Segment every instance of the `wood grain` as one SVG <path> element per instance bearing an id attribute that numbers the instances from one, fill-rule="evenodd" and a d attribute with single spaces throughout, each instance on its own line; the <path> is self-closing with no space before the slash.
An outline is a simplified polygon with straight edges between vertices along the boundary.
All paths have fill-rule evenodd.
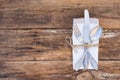
<path id="1" fill-rule="evenodd" d="M 71 47 L 68 46 L 65 41 L 65 37 L 71 36 L 71 29 L 61 29 L 55 30 L 57 29 L 52 30 L 46 29 L 43 30 L 39 29 L 34 29 L 30 30 L 0 30 L 0 59 L 1 61 L 18 60 L 55 60 L 72 60 L 71 57 L 72 59 Z M 101 39 L 100 38 L 99 59 L 102 60 L 119 60 L 120 58 L 120 34 L 120 30 L 116 29 L 118 30 L 108 29 L 110 30 L 105 30 Z M 113 42 L 114 41 L 116 42 Z"/>
<path id="2" fill-rule="evenodd" d="M 57 77 L 58 78 L 61 76 L 62 79 L 61 80 L 65 80 L 66 77 L 66 80 L 72 80 L 73 77 L 84 72 L 86 72 L 86 71 L 86 70 L 80 70 L 79 72 L 76 72 L 72 70 L 72 62 L 70 61 L 19 61 L 21 62 L 18 61 L 14 62 L 1 62 L 0 69 L 0 78 L 29 78 L 33 79 L 32 78 L 36 80 L 35 78 L 37 78 L 41 80 L 42 77 L 45 78 L 45 75 L 47 79 L 48 77 L 46 75 L 51 76 L 49 75 L 51 75 L 52 79 L 56 80 L 56 78 Z M 88 70 L 87 71 L 88 72 L 91 72 L 92 71 L 93 75 L 95 73 L 103 74 L 100 72 L 103 72 L 109 74 L 114 74 L 114 73 L 118 75 L 119 75 L 120 71 L 120 62 L 118 61 L 100 61 L 99 64 L 99 71 L 92 70 Z M 55 75 L 53 76 L 52 78 L 52 75 Z M 54 76 L 56 76 L 55 78 Z M 59 80 L 61 79 L 57 79 Z"/>
<path id="3" fill-rule="evenodd" d="M 0 80 L 120 80 L 120 0 L 65 0 L 0 0 Z M 99 19 L 100 20 L 100 24 L 103 28 L 104 30 L 101 40 L 100 38 L 99 55 L 99 70 L 82 70 L 75 72 L 72 68 L 72 55 L 71 51 L 72 51 L 71 47 L 67 45 L 65 41 L 65 37 L 71 37 L 73 17 L 74 18 L 80 18 L 84 16 L 83 13 L 84 9 L 88 9 L 91 17 L 95 17 Z"/>
<path id="4" fill-rule="evenodd" d="M 72 22 L 74 17 L 75 18 L 83 17 L 83 13 L 84 9 L 88 9 L 90 12 L 90 16 L 92 17 L 96 17 L 100 19 L 100 25 L 104 27 L 105 28 L 120 28 L 119 26 L 120 26 L 119 20 L 120 18 L 120 1 L 118 0 L 111 0 L 113 1 L 105 0 L 89 0 L 91 1 L 85 0 L 63 0 L 59 1 L 53 0 L 25 0 L 27 1 L 22 0 L 16 1 L 18 0 L 0 0 L 0 29 L 11 29 L 28 28 L 71 28 L 72 26 Z"/>
<path id="5" fill-rule="evenodd" d="M 37 76 L 33 77 L 19 78 L 0 78 L 0 80 L 75 80 L 70 77 L 65 76 L 63 75 L 64 76 L 60 75 L 47 75 L 45 76 L 39 77 L 38 76 L 36 77 Z"/>

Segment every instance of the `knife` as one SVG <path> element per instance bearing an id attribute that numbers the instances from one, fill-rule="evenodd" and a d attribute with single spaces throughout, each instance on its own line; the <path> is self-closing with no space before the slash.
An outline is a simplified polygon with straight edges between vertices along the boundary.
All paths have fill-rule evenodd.
<path id="1" fill-rule="evenodd" d="M 82 41 L 78 39 L 81 39 L 83 37 L 83 44 L 92 44 L 92 42 L 98 40 L 100 37 L 102 33 L 102 28 L 100 26 L 96 26 L 91 32 L 90 27 L 90 21 L 89 14 L 88 10 L 85 10 L 84 13 L 84 23 L 83 30 L 83 34 L 82 36 L 79 30 L 78 31 L 78 26 L 75 26 L 76 29 L 73 30 L 75 34 L 75 35 L 79 42 L 82 42 Z M 79 69 L 82 65 L 83 64 L 84 69 L 87 69 L 89 65 L 89 62 L 93 68 L 97 69 L 97 62 L 96 61 L 92 56 L 89 50 L 89 47 L 84 47 L 84 51 L 82 55 L 76 63 L 75 66 L 76 71 L 79 70 Z"/>
<path id="2" fill-rule="evenodd" d="M 84 13 L 84 21 L 83 34 L 84 44 L 89 44 L 90 42 L 90 36 L 89 38 L 90 30 L 90 21 L 89 14 L 88 10 L 85 10 Z M 84 69 L 87 69 L 89 65 L 89 60 L 88 51 L 86 47 L 84 47 L 84 51 L 87 53 L 84 53 L 85 55 L 83 62 Z"/>

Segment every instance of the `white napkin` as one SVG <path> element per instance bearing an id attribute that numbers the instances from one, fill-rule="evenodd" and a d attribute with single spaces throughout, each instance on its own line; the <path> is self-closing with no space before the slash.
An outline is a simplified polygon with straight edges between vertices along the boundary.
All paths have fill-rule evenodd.
<path id="1" fill-rule="evenodd" d="M 85 22 L 84 23 L 85 19 L 83 18 L 74 18 L 73 21 L 73 26 L 72 39 L 73 45 L 77 45 L 84 44 L 84 36 L 83 31 L 84 33 L 83 29 Z M 85 47 L 83 46 L 84 47 L 75 48 L 74 47 L 72 51 L 73 55 L 73 69 L 77 71 L 80 69 L 85 69 L 84 64 L 85 63 L 81 62 L 83 55 L 85 52 Z M 95 47 L 96 46 L 92 47 L 94 46 L 88 48 L 88 49 L 92 58 L 94 58 L 94 60 L 95 60 L 97 65 L 95 66 L 97 67 L 93 67 L 91 63 L 90 64 L 90 60 L 87 68 L 88 69 L 96 69 L 97 71 L 98 67 L 98 47 L 97 46 Z M 99 20 L 96 18 L 90 18 L 89 21 L 90 21 L 89 24 L 90 22 L 89 27 L 90 31 L 92 31 L 95 27 L 99 25 Z M 76 27 L 75 26 L 79 27 L 78 28 L 78 32 L 79 30 L 81 34 L 81 38 L 80 36 L 79 38 L 80 39 L 76 38 L 75 32 L 74 31 Z M 89 44 L 99 44 L 99 39 L 96 38 L 98 37 L 92 37 L 92 43 Z M 88 56 L 89 58 L 89 55 Z"/>

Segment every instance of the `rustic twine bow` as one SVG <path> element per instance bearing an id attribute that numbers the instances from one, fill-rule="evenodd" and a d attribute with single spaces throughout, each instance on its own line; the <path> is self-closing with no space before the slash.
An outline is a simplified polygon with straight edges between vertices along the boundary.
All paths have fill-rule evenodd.
<path id="1" fill-rule="evenodd" d="M 65 40 L 67 44 L 73 48 L 84 47 L 88 48 L 89 47 L 98 47 L 100 45 L 98 44 L 85 44 L 73 45 L 72 42 L 72 38 L 70 37 L 66 37 Z"/>
<path id="2" fill-rule="evenodd" d="M 75 66 L 76 72 L 82 65 L 83 64 L 84 69 L 87 69 L 89 65 L 89 61 L 91 65 L 91 66 L 96 69 L 97 69 L 97 62 L 96 61 L 92 56 L 89 50 L 90 47 L 98 47 L 99 45 L 100 44 L 87 43 L 87 44 L 83 42 L 81 43 L 83 44 L 77 45 L 73 45 L 72 42 L 72 38 L 70 37 L 66 37 L 65 40 L 69 46 L 70 46 L 75 49 L 75 48 L 79 48 L 78 49 L 82 47 L 84 47 L 84 53 L 83 53 L 81 58 L 76 62 Z M 96 26 L 93 30 L 91 34 L 92 34 L 93 38 L 94 36 L 98 38 L 95 38 L 98 40 L 99 39 L 102 32 L 102 30 L 100 26 Z M 77 38 L 81 36 L 80 32 L 76 34 L 75 32 L 75 34 L 76 38 L 79 39 L 81 38 Z M 90 40 L 93 41 L 94 41 L 94 37 L 93 39 Z"/>
<path id="3" fill-rule="evenodd" d="M 84 69 L 87 69 L 89 65 L 89 60 L 90 62 L 92 66 L 92 67 L 96 69 L 97 67 L 97 63 L 93 57 L 92 56 L 88 48 L 91 47 L 97 47 L 100 45 L 98 44 L 87 44 L 73 45 L 72 42 L 72 38 L 70 37 L 66 37 L 65 40 L 68 45 L 75 49 L 75 48 L 79 48 L 78 49 L 82 47 L 84 47 L 84 54 L 83 52 L 82 56 L 77 62 L 75 66 L 76 66 L 76 71 L 77 71 L 79 66 L 80 68 L 83 63 Z M 87 64 L 87 65 L 86 66 L 86 64 Z"/>

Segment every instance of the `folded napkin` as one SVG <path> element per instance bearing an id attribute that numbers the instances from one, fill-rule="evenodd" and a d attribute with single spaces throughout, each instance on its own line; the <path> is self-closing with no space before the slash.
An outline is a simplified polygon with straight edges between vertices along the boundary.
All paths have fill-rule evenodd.
<path id="1" fill-rule="evenodd" d="M 73 21 L 73 28 L 72 37 L 72 41 L 73 47 L 75 44 L 75 48 L 74 46 L 72 51 L 73 55 L 73 69 L 77 71 L 80 69 L 98 69 L 98 46 L 92 46 L 95 45 L 99 44 L 99 39 L 102 33 L 102 29 L 99 25 L 99 20 L 95 18 L 89 18 L 89 14 L 88 10 L 85 10 L 84 13 L 84 18 L 74 18 Z"/>

